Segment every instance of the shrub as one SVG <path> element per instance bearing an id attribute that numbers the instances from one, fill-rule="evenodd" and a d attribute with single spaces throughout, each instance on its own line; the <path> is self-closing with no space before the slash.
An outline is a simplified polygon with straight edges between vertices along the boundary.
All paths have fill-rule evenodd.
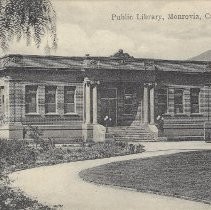
<path id="1" fill-rule="evenodd" d="M 8 167 L 13 165 L 18 166 L 22 164 L 32 164 L 36 162 L 37 156 L 38 155 L 36 150 L 29 146 L 29 143 L 25 141 L 11 140 L 0 140 L 0 166 L 3 171 L 4 167 Z"/>
<path id="2" fill-rule="evenodd" d="M 0 140 L 0 205 L 1 207 L 3 201 L 5 209 L 21 209 L 21 205 L 23 207 L 27 206 L 27 201 L 31 205 L 33 205 L 32 209 L 36 209 L 34 206 L 39 205 L 37 202 L 28 200 L 28 198 L 18 195 L 7 188 L 2 190 L 1 183 L 7 182 L 7 176 L 5 176 L 5 172 L 12 171 L 16 169 L 21 169 L 28 168 L 32 166 L 41 165 L 51 165 L 64 162 L 68 162 L 81 160 L 90 159 L 104 158 L 113 156 L 130 154 L 139 152 L 143 151 L 143 145 L 137 145 L 132 144 L 128 145 L 128 143 L 119 141 L 109 141 L 96 143 L 92 142 L 86 143 L 82 143 L 81 146 L 72 146 L 68 145 L 59 147 L 55 147 L 53 139 L 48 139 L 39 143 L 39 146 L 30 145 L 27 141 L 9 140 Z M 11 196 L 7 194 L 11 192 Z"/>
<path id="3" fill-rule="evenodd" d="M 133 154 L 134 152 L 135 154 L 135 145 L 133 144 L 129 144 L 129 152 Z"/>
<path id="4" fill-rule="evenodd" d="M 144 151 L 144 146 L 140 144 L 139 144 L 137 145 L 136 146 L 136 153 L 139 153 Z"/>

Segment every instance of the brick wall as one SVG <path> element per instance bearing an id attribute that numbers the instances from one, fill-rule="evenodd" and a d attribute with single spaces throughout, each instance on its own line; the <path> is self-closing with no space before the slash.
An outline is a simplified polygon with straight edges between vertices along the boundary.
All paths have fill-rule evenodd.
<path id="1" fill-rule="evenodd" d="M 14 74 L 12 78 L 4 81 L 5 103 L 5 113 L 8 117 L 8 121 L 13 124 L 21 123 L 25 126 L 29 124 L 34 125 L 38 125 L 43 131 L 43 135 L 47 137 L 53 137 L 56 139 L 78 138 L 82 138 L 83 105 L 83 82 L 78 80 L 78 74 L 71 74 L 65 75 L 60 74 L 52 76 L 53 75 L 42 75 L 40 74 L 36 75 L 35 72 L 30 72 L 29 74 L 25 74 L 23 77 Z M 31 113 L 27 114 L 25 110 L 25 87 L 28 85 L 34 85 L 38 86 L 37 93 L 37 113 Z M 64 114 L 64 86 L 76 86 L 76 113 Z M 57 100 L 57 112 L 54 114 L 45 114 L 45 87 L 52 85 L 57 87 L 56 102 Z"/>
<path id="2" fill-rule="evenodd" d="M 179 140 L 196 140 L 203 139 L 204 135 L 204 121 L 206 120 L 207 116 L 207 105 L 208 107 L 207 100 L 207 91 L 205 87 L 199 86 L 195 86 L 195 88 L 200 88 L 199 102 L 200 104 L 199 109 L 199 113 L 191 113 L 190 94 L 190 88 L 193 88 L 193 86 L 171 86 L 169 87 L 168 88 L 168 112 L 164 117 L 164 136 L 168 137 L 169 141 L 170 139 Z M 174 109 L 174 92 L 175 88 L 179 88 L 183 88 L 183 109 L 184 109 L 183 113 L 175 114 Z"/>

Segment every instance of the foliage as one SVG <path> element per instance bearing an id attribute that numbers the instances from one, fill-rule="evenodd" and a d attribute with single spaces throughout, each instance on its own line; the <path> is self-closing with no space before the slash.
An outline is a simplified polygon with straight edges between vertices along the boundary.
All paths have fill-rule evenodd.
<path id="1" fill-rule="evenodd" d="M 59 146 L 56 147 L 52 139 L 40 142 L 37 147 L 33 144 L 29 144 L 29 141 L 5 140 L 1 139 L 0 142 L 0 208 L 3 209 L 50 209 L 50 208 L 43 206 L 36 201 L 30 199 L 25 196 L 20 192 L 8 187 L 8 178 L 6 174 L 11 171 L 44 165 L 51 165 L 59 163 L 75 161 L 108 157 L 120 155 L 124 155 L 138 152 L 138 147 L 141 147 L 140 152 L 144 151 L 142 146 L 133 146 L 137 149 L 131 150 L 129 145 L 125 142 L 110 141 L 98 143 L 90 143 L 78 144 Z"/>
<path id="2" fill-rule="evenodd" d="M 0 140 L 0 208 L 3 209 L 26 209 L 24 208 L 31 209 L 51 209 L 46 206 L 43 206 L 36 201 L 28 198 L 18 191 L 14 191 L 12 188 L 8 187 L 9 181 L 7 174 L 7 172 L 12 171 L 16 170 L 14 169 L 19 169 L 26 168 L 31 165 L 34 165 L 36 160 L 37 154 L 37 152 L 31 147 L 29 145 L 26 141 L 6 140 Z"/>
<path id="3" fill-rule="evenodd" d="M 1 209 L 21 209 L 42 210 L 48 210 L 52 209 L 47 206 L 44 206 L 38 203 L 38 201 L 34 200 L 32 200 L 24 195 L 19 191 L 16 191 L 12 189 L 9 187 L 2 185 L 0 185 L 0 205 Z"/>
<path id="4" fill-rule="evenodd" d="M 39 128 L 37 127 L 39 126 L 36 126 L 28 125 L 29 131 L 29 137 L 34 140 L 34 142 L 36 145 L 37 148 L 37 145 L 41 143 L 42 140 L 41 137 L 42 134 Z"/>
<path id="5" fill-rule="evenodd" d="M 16 167 L 17 169 L 17 167 L 21 168 L 23 164 L 34 164 L 36 160 L 36 155 L 37 157 L 36 151 L 31 147 L 28 145 L 30 144 L 25 141 L 7 140 L 0 140 L 0 171 L 2 171 L 6 169 L 11 170 Z"/>
<path id="6" fill-rule="evenodd" d="M 37 165 L 47 165 L 59 163 L 64 162 L 68 162 L 81 160 L 101 158 L 109 157 L 113 156 L 130 154 L 142 152 L 144 151 L 143 146 L 137 145 L 129 144 L 125 142 L 115 142 L 117 141 L 83 144 L 71 145 L 59 146 L 55 147 L 54 143 L 51 141 L 44 141 L 43 143 L 36 147 L 32 144 L 26 141 L 8 140 L 0 140 L 0 171 L 12 171 L 17 169 L 22 169 L 31 167 L 35 167 Z"/>
<path id="7" fill-rule="evenodd" d="M 70 146 L 56 147 L 50 150 L 43 152 L 43 149 L 40 148 L 40 153 L 37 158 L 37 164 L 46 165 L 59 163 L 64 162 L 69 162 L 82 160 L 93 159 L 110 157 L 114 156 L 131 154 L 136 153 L 143 152 L 144 150 L 142 145 L 134 145 L 135 150 L 131 150 L 129 145 L 125 142 L 112 142 L 107 141 L 109 142 L 90 143 L 85 145 L 81 144 L 82 145 L 77 147 L 73 146 Z"/>
<path id="8" fill-rule="evenodd" d="M 37 127 L 39 126 L 36 126 L 28 125 L 28 129 L 27 131 L 25 127 L 24 132 L 28 134 L 31 139 L 33 139 L 34 142 L 36 146 L 36 149 L 39 144 L 41 148 L 43 148 L 44 151 L 46 151 L 50 149 L 53 149 L 55 146 L 54 139 L 52 138 L 44 139 L 42 136 L 42 131 Z M 27 134 L 25 134 L 23 134 L 25 135 Z"/>
<path id="9" fill-rule="evenodd" d="M 42 40 L 47 36 L 48 42 L 47 40 L 46 50 L 52 49 L 56 49 L 57 45 L 56 24 L 56 14 L 53 8 L 52 4 L 50 0 L 0 0 L 0 46 L 4 51 L 8 50 L 10 42 L 15 39 L 19 42 L 22 38 L 26 39 L 26 44 L 29 45 L 32 39 L 38 48 L 39 48 Z"/>

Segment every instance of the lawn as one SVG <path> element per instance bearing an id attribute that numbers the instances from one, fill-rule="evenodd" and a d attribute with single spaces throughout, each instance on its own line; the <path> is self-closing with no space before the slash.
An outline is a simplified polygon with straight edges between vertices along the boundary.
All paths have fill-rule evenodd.
<path id="1" fill-rule="evenodd" d="M 10 184 L 7 174 L 14 171 L 19 170 L 41 166 L 57 164 L 60 163 L 77 161 L 91 159 L 103 158 L 115 156 L 131 154 L 143 152 L 144 150 L 142 145 L 138 145 L 130 144 L 122 142 L 115 142 L 111 141 L 98 143 L 88 143 L 84 144 L 60 145 L 56 146 L 45 142 L 40 143 L 37 147 L 33 144 L 31 144 L 27 141 L 7 140 L 2 140 L 1 138 L 0 143 L 0 209 L 10 210 L 14 209 L 14 210 L 18 209 L 37 210 L 57 209 L 61 206 L 58 206 L 49 207 L 41 204 L 37 201 L 29 198 L 24 195 L 20 190 L 16 189 L 12 189 L 9 184 Z"/>
<path id="2" fill-rule="evenodd" d="M 135 190 L 143 192 L 150 192 L 170 196 L 180 197 L 186 199 L 200 201 L 211 204 L 211 151 L 196 151 L 192 152 L 187 152 L 144 159 L 140 159 L 118 162 L 108 164 L 85 170 L 80 172 L 80 176 L 87 181 L 99 184 L 109 185 L 135 189 Z"/>

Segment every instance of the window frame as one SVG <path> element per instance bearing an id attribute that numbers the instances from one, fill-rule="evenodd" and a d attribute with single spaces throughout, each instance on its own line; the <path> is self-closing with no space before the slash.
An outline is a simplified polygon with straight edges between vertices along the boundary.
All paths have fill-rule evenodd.
<path id="1" fill-rule="evenodd" d="M 184 110 L 185 112 L 184 107 L 184 89 L 182 88 L 175 88 L 174 91 L 174 114 L 177 115 L 184 114 L 185 113 Z M 176 104 L 175 101 L 175 94 L 176 96 L 175 92 L 177 91 L 182 91 L 182 101 L 181 99 L 182 104 L 181 102 L 182 108 L 182 112 L 176 112 L 176 110 L 175 105 L 179 105 L 178 103 Z"/>
<path id="2" fill-rule="evenodd" d="M 57 103 L 57 96 L 58 92 L 57 94 L 58 88 L 58 87 L 54 85 L 48 85 L 50 86 L 45 86 L 45 114 L 47 115 L 49 115 L 54 114 L 52 115 L 57 114 L 58 114 Z M 48 103 L 46 102 L 47 96 L 46 98 L 47 93 L 46 95 L 47 89 L 47 88 L 51 89 L 49 88 L 55 88 L 55 107 L 55 112 L 47 112 L 46 106 L 49 104 L 54 104 L 54 103 Z"/>
<path id="3" fill-rule="evenodd" d="M 77 114 L 77 110 L 76 112 L 77 109 L 77 105 L 76 96 L 77 91 L 75 90 L 77 90 L 76 86 L 68 85 L 69 86 L 64 86 L 64 114 L 66 115 Z M 74 103 L 69 103 L 65 102 L 65 89 L 67 88 L 74 88 Z M 73 104 L 74 106 L 74 111 L 72 112 L 66 112 L 65 109 L 66 109 L 65 106 L 67 104 Z"/>
<path id="4" fill-rule="evenodd" d="M 126 93 L 127 90 L 132 88 L 130 87 L 127 88 L 124 88 L 124 111 L 124 115 L 133 115 L 134 100 L 135 95 L 134 97 L 135 90 L 134 88 L 134 92 L 130 93 Z M 131 104 L 127 104 L 125 103 L 126 101 L 126 96 L 127 96 L 131 97 L 132 101 L 132 103 Z M 125 111 L 126 109 L 125 108 L 129 106 L 130 108 L 131 106 L 131 112 L 130 113 L 126 113 Z"/>
<path id="5" fill-rule="evenodd" d="M 38 114 L 38 85 L 26 85 L 25 88 L 25 114 L 27 115 L 34 114 Z M 28 97 L 27 92 L 27 88 L 31 89 L 30 88 L 30 87 L 32 88 L 36 88 L 36 92 L 35 96 L 36 96 L 35 110 L 34 112 L 30 111 L 27 111 L 27 105 L 29 105 L 32 103 L 28 103 L 27 100 L 27 95 Z"/>
<path id="6" fill-rule="evenodd" d="M 190 88 L 190 113 L 193 114 L 200 114 L 200 90 L 201 92 L 200 88 Z M 191 94 L 192 96 L 191 91 L 192 90 L 198 90 L 198 98 L 197 96 L 198 104 L 197 102 L 198 108 L 198 112 L 192 112 L 192 108 L 193 102 L 192 104 L 191 98 Z M 197 104 L 195 103 L 193 104 L 195 105 Z"/>

